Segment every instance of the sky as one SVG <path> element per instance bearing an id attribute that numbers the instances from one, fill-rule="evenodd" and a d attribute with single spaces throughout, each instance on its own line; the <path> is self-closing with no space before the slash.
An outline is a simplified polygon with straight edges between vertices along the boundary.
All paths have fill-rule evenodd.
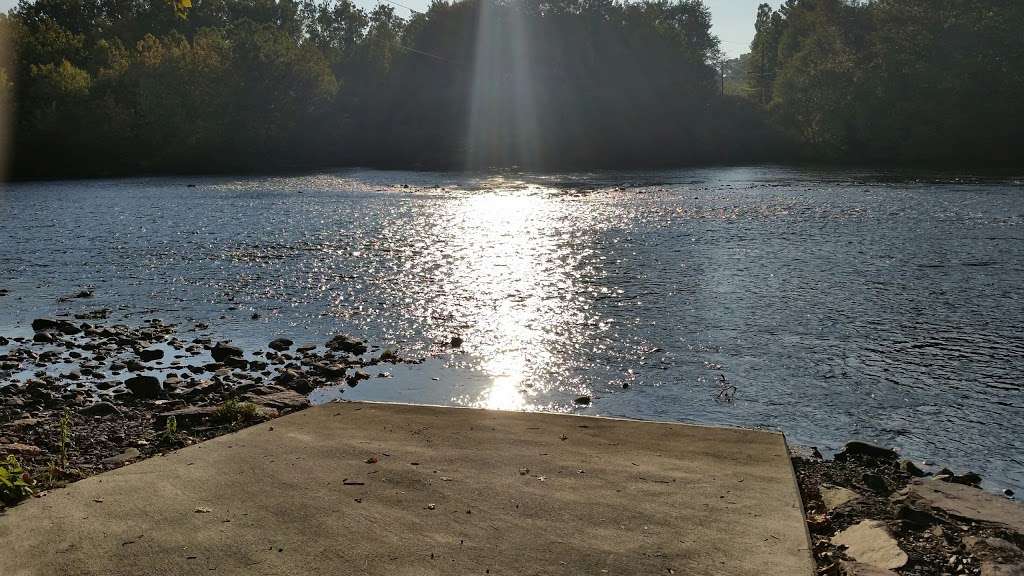
<path id="1" fill-rule="evenodd" d="M 714 32 L 721 39 L 723 51 L 732 58 L 750 50 L 749 46 L 754 34 L 754 20 L 757 7 L 763 0 L 704 0 L 712 12 L 713 18 Z M 425 9 L 430 0 L 396 0 L 397 2 L 415 9 Z M 5 12 L 16 4 L 18 0 L 0 0 L 0 8 Z M 371 8 L 378 2 L 374 0 L 355 0 L 356 4 L 366 8 Z M 407 16 L 408 10 L 399 8 L 398 12 Z"/>

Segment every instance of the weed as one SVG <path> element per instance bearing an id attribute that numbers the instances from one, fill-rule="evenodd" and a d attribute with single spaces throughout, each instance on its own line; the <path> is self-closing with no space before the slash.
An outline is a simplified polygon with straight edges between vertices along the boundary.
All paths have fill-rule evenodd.
<path id="1" fill-rule="evenodd" d="M 10 455 L 4 460 L 0 460 L 0 504 L 12 504 L 32 494 L 34 482 L 29 474 L 23 468 L 14 455 Z"/>
<path id="2" fill-rule="evenodd" d="M 166 421 L 162 439 L 165 443 L 172 444 L 178 442 L 178 434 L 177 421 L 175 416 L 169 416 Z"/>
<path id="3" fill-rule="evenodd" d="M 220 422 L 235 425 L 245 423 L 254 422 L 261 419 L 260 414 L 256 405 L 248 402 L 240 402 L 233 399 L 227 401 L 216 409 L 213 415 L 213 419 Z"/>
<path id="4" fill-rule="evenodd" d="M 68 454 L 72 444 L 72 430 L 71 413 L 70 409 L 65 409 L 59 422 L 59 431 L 57 457 L 51 460 L 48 466 L 48 483 L 52 485 L 58 483 L 72 472 L 69 468 L 69 461 Z"/>

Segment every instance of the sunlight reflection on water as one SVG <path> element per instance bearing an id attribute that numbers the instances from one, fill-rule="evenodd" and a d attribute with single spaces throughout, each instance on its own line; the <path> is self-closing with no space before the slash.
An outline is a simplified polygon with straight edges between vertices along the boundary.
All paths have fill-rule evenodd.
<path id="1" fill-rule="evenodd" d="M 812 172 L 770 166 L 645 172 L 474 175 L 350 170 L 304 176 L 23 183 L 0 189 L 0 290 L 0 333 L 27 332 L 32 318 L 110 307 L 112 322 L 136 324 L 155 316 L 185 326 L 208 322 L 213 334 L 254 350 L 278 335 L 321 344 L 336 332 L 351 332 L 408 357 L 433 357 L 422 365 L 386 367 L 394 376 L 316 392 L 317 401 L 341 398 L 453 404 L 517 410 L 549 410 L 785 429 L 789 440 L 827 447 L 854 437 L 890 445 L 1024 488 L 1024 400 L 1021 395 L 1024 351 L 1024 197 L 1019 186 L 1003 182 L 917 181 L 853 172 Z M 738 387 L 735 404 L 714 402 L 719 372 Z M 57 298 L 85 287 L 95 288 L 95 299 L 60 303 Z M 573 404 L 579 394 L 594 398 L 588 407 Z M 465 340 L 458 350 L 447 345 L 456 334 Z"/>

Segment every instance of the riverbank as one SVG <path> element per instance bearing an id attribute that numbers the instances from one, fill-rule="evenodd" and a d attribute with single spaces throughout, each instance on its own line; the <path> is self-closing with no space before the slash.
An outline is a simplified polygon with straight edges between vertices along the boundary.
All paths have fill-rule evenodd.
<path id="1" fill-rule="evenodd" d="M 308 393 L 324 385 L 354 387 L 370 376 L 361 369 L 377 364 L 406 362 L 389 350 L 372 349 L 359 338 L 339 334 L 326 343 L 297 344 L 286 338 L 273 339 L 266 349 L 245 351 L 231 344 L 188 334 L 208 329 L 207 325 L 196 325 L 179 332 L 178 327 L 154 319 L 139 327 L 100 324 L 77 320 L 40 318 L 33 321 L 34 338 L 0 338 L 0 374 L 6 382 L 0 388 L 0 458 L 9 458 L 5 468 L 25 478 L 23 484 L 0 493 L 0 503 L 13 503 L 29 493 L 37 494 L 92 475 L 220 435 L 309 406 Z"/>
<path id="2" fill-rule="evenodd" d="M 1014 501 L 1010 489 L 1000 496 L 980 489 L 981 477 L 973 473 L 958 474 L 943 468 L 932 474 L 911 460 L 900 458 L 895 451 L 859 442 L 850 442 L 833 460 L 825 460 L 814 450 L 795 453 L 793 459 L 819 576 L 925 576 L 948 575 L 1017 576 L 1024 573 L 1024 506 Z"/>

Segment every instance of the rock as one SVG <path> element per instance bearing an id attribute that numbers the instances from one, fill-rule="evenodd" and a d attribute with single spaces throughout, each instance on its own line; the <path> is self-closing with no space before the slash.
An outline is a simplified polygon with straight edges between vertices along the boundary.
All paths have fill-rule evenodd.
<path id="1" fill-rule="evenodd" d="M 176 424 L 180 427 L 191 426 L 203 421 L 211 416 L 216 412 L 217 408 L 212 406 L 206 406 L 202 407 L 194 406 L 184 408 L 161 413 L 155 415 L 154 424 L 157 428 L 164 429 L 170 417 L 174 417 Z"/>
<path id="2" fill-rule="evenodd" d="M 984 538 L 972 536 L 967 536 L 963 541 L 969 553 L 981 561 L 981 576 L 1024 576 L 1024 550 L 1010 542 L 999 538 L 991 537 Z"/>
<path id="3" fill-rule="evenodd" d="M 830 512 L 850 502 L 857 501 L 860 497 L 856 492 L 842 487 L 823 485 L 820 490 L 821 496 L 827 510 Z"/>
<path id="4" fill-rule="evenodd" d="M 242 349 L 236 346 L 223 342 L 219 342 L 212 347 L 210 352 L 213 359 L 217 362 L 223 362 L 228 358 L 240 358 L 244 355 Z"/>
<path id="5" fill-rule="evenodd" d="M 974 487 L 979 487 L 982 481 L 982 477 L 974 472 L 967 472 L 966 474 L 960 475 L 954 475 L 945 479 L 947 481 Z"/>
<path id="6" fill-rule="evenodd" d="M 1024 550 L 1012 543 L 1002 539 L 993 537 L 984 537 L 969 536 L 964 538 L 963 542 L 969 552 L 974 556 L 982 560 L 991 560 L 1005 563 L 1016 562 L 1024 560 Z"/>
<path id="7" fill-rule="evenodd" d="M 912 461 L 908 459 L 902 459 L 899 465 L 901 471 L 910 476 L 920 478 L 928 475 L 922 470 Z"/>
<path id="8" fill-rule="evenodd" d="M 889 533 L 883 522 L 872 520 L 865 520 L 852 526 L 833 536 L 831 540 L 834 545 L 845 546 L 847 550 L 846 554 L 857 562 L 881 569 L 893 570 L 903 567 L 909 559 L 906 553 L 901 549 L 896 541 Z"/>
<path id="9" fill-rule="evenodd" d="M 315 365 L 317 369 L 324 377 L 335 379 L 339 379 L 343 377 L 347 369 L 345 366 L 338 364 L 332 364 L 323 363 Z"/>
<path id="10" fill-rule="evenodd" d="M 1003 495 L 1008 498 L 1013 498 L 1015 494 L 1013 490 L 1008 488 L 1003 490 Z"/>
<path id="11" fill-rule="evenodd" d="M 244 399 L 260 406 L 271 408 L 284 412 L 302 409 L 310 405 L 307 397 L 303 395 L 290 390 L 280 390 L 264 394 L 254 393 L 247 394 Z"/>
<path id="12" fill-rule="evenodd" d="M 912 483 L 899 497 L 915 508 L 932 511 L 938 511 L 954 517 L 998 527 L 1024 535 L 1024 505 L 995 494 L 964 485 L 936 480 L 919 480 Z"/>
<path id="13" fill-rule="evenodd" d="M 980 576 L 1024 576 L 1024 563 L 1004 564 L 988 561 L 982 561 L 980 571 Z"/>
<path id="14" fill-rule="evenodd" d="M 941 524 L 941 520 L 933 514 L 927 511 L 917 509 L 904 503 L 897 508 L 895 516 L 900 520 L 906 523 L 918 526 L 936 526 Z"/>
<path id="15" fill-rule="evenodd" d="M 43 330 L 35 333 L 33 337 L 33 342 L 44 343 L 51 343 L 58 339 L 59 337 L 57 332 L 50 330 Z"/>
<path id="16" fill-rule="evenodd" d="M 807 460 L 822 460 L 823 456 L 817 447 L 812 447 L 796 445 L 791 445 L 789 448 L 790 456 L 796 458 L 801 458 Z M 623 389 L 628 389 L 628 383 L 623 383 Z"/>
<path id="17" fill-rule="evenodd" d="M 585 396 L 580 396 L 575 399 L 574 402 L 577 405 L 585 406 L 591 404 L 591 397 L 584 395 Z"/>
<path id="18" fill-rule="evenodd" d="M 249 362 L 239 357 L 230 356 L 223 359 L 223 362 L 226 366 L 240 370 L 248 370 L 249 366 Z"/>
<path id="19" fill-rule="evenodd" d="M 141 398 L 150 399 L 156 398 L 161 395 L 163 390 L 158 379 L 151 376 L 136 376 L 125 380 L 124 384 L 132 394 Z"/>
<path id="20" fill-rule="evenodd" d="M 160 359 L 164 357 L 164 351 L 160 349 L 141 349 L 137 351 L 137 354 L 143 362 L 148 362 Z"/>
<path id="21" fill-rule="evenodd" d="M 296 352 L 301 354 L 305 354 L 313 351 L 317 348 L 317 344 L 307 343 L 296 348 Z"/>
<path id="22" fill-rule="evenodd" d="M 203 380 L 192 387 L 187 389 L 179 390 L 178 394 L 187 399 L 192 400 L 207 396 L 221 389 L 221 385 L 220 383 L 208 380 Z"/>
<path id="23" fill-rule="evenodd" d="M 284 351 L 289 349 L 293 345 L 293 341 L 287 338 L 279 338 L 270 342 L 268 346 L 273 350 L 280 351 Z"/>
<path id="24" fill-rule="evenodd" d="M 108 465 L 121 465 L 140 457 L 140 452 L 137 448 L 129 447 L 121 454 L 102 459 L 101 462 Z"/>
<path id="25" fill-rule="evenodd" d="M 325 346 L 330 350 L 339 351 L 351 354 L 358 355 L 365 353 L 368 349 L 365 343 L 349 335 L 335 335 Z"/>
<path id="26" fill-rule="evenodd" d="M 863 442 L 856 441 L 852 441 L 847 443 L 842 451 L 835 455 L 836 461 L 844 461 L 851 457 L 864 457 L 885 460 L 898 460 L 898 454 L 894 451 L 890 449 L 880 447 Z"/>
<path id="27" fill-rule="evenodd" d="M 868 564 L 859 563 L 855 562 L 841 561 L 839 565 L 840 575 L 845 576 L 898 576 L 896 573 L 890 570 L 873 566 Z"/>
<path id="28" fill-rule="evenodd" d="M 88 416 L 105 416 L 118 413 L 119 411 L 117 407 L 108 402 L 97 402 L 80 410 L 80 414 Z"/>
<path id="29" fill-rule="evenodd" d="M 35 426 L 36 425 L 43 421 L 37 418 L 33 418 L 24 418 L 15 420 L 9 423 L 7 426 L 15 429 Z"/>
<path id="30" fill-rule="evenodd" d="M 450 347 L 455 348 L 459 348 L 463 345 L 464 341 L 460 336 L 453 336 L 449 341 Z"/>
<path id="31" fill-rule="evenodd" d="M 357 385 L 359 381 L 369 379 L 370 377 L 365 371 L 357 370 L 345 380 L 350 387 L 353 387 Z"/>
<path id="32" fill-rule="evenodd" d="M 874 492 L 881 494 L 887 494 L 890 492 L 885 479 L 878 475 L 866 473 L 862 477 L 862 481 L 866 487 Z"/>
<path id="33" fill-rule="evenodd" d="M 0 444 L 0 454 L 19 454 L 29 456 L 41 455 L 44 452 L 37 446 L 20 443 L 8 443 L 6 444 Z"/>
<path id="34" fill-rule="evenodd" d="M 80 333 L 82 329 L 70 322 L 65 320 L 55 320 L 40 318 L 32 321 L 32 328 L 34 332 L 57 331 L 66 335 L 74 335 Z"/>

